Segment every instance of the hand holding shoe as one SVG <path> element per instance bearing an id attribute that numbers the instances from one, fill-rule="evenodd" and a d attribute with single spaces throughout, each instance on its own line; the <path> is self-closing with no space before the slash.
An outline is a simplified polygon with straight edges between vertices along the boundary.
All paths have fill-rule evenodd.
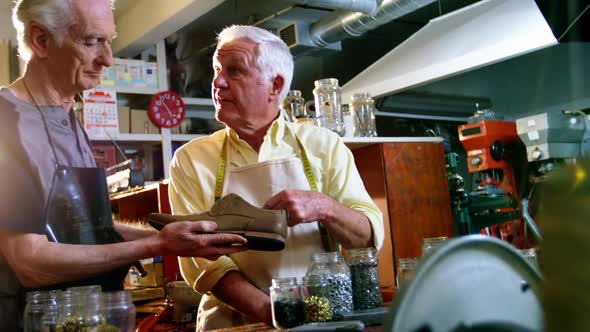
<path id="1" fill-rule="evenodd" d="M 173 255 L 183 257 L 202 257 L 214 260 L 221 256 L 243 251 L 247 250 L 246 244 L 247 240 L 243 237 L 235 234 L 223 233 L 211 233 L 216 229 L 217 225 L 213 222 L 205 221 L 197 222 L 178 222 L 167 225 L 156 236 L 161 247 L 159 254 L 168 255 Z"/>
<path id="2" fill-rule="evenodd" d="M 183 221 L 214 221 L 217 225 L 217 229 L 210 231 L 217 233 L 229 233 L 238 234 L 244 237 L 248 240 L 246 246 L 252 250 L 275 251 L 282 250 L 285 246 L 285 242 L 288 232 L 288 227 L 287 223 L 288 217 L 286 210 L 276 210 L 264 209 L 256 207 L 235 194 L 228 194 L 220 199 L 213 205 L 209 211 L 203 213 L 187 215 L 172 215 L 157 213 L 153 213 L 148 216 L 147 220 L 150 225 L 159 230 L 167 225 Z"/>

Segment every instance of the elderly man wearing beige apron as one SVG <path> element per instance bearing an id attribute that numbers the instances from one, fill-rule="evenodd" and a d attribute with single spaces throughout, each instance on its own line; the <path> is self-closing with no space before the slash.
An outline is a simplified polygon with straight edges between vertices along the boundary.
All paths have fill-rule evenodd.
<path id="1" fill-rule="evenodd" d="M 343 144 L 338 135 L 322 128 L 287 122 L 280 114 L 280 104 L 289 88 L 293 70 L 293 60 L 286 45 L 276 36 L 260 28 L 240 26 L 234 26 L 224 30 L 220 35 L 214 59 L 215 76 L 212 87 L 218 120 L 226 124 L 227 128 L 212 135 L 194 140 L 177 150 L 171 166 L 170 200 L 174 214 L 200 213 L 209 210 L 217 199 L 230 193 L 236 193 L 255 206 L 273 209 L 287 209 L 289 216 L 289 229 L 284 251 L 247 251 L 222 257 L 215 262 L 200 258 L 180 258 L 181 271 L 185 279 L 199 292 L 204 294 L 198 311 L 197 330 L 210 330 L 261 321 L 271 323 L 271 310 L 268 292 L 272 277 L 301 277 L 305 275 L 312 254 L 325 251 L 318 221 L 324 226 L 331 238 L 346 248 L 380 246 L 383 241 L 382 215 L 367 193 L 355 166 L 352 154 Z"/>

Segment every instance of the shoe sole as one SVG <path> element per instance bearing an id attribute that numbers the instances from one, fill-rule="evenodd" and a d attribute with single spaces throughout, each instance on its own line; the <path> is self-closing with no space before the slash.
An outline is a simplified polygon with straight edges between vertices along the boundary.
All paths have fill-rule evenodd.
<path id="1" fill-rule="evenodd" d="M 239 235 L 247 239 L 248 242 L 244 245 L 250 250 L 267 251 L 279 251 L 285 249 L 285 239 L 280 235 L 258 232 L 231 231 L 214 231 L 213 233 L 221 234 L 225 233 L 229 233 Z"/>
<path id="2" fill-rule="evenodd" d="M 226 233 L 230 233 L 242 236 L 248 240 L 246 246 L 249 250 L 270 251 L 279 251 L 284 249 L 285 245 L 285 239 L 280 235 L 260 232 L 242 231 L 219 230 L 212 233 L 219 233 L 217 234 Z M 169 223 L 149 216 L 147 220 L 150 225 L 159 231 Z"/>

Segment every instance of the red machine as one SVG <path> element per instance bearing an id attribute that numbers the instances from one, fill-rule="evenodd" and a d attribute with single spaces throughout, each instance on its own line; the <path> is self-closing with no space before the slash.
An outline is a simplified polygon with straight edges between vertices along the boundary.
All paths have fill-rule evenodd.
<path id="1" fill-rule="evenodd" d="M 467 153 L 467 160 L 469 172 L 473 174 L 475 181 L 478 185 L 477 191 L 492 195 L 505 195 L 509 193 L 520 202 L 519 194 L 512 161 L 512 149 L 519 141 L 515 123 L 506 121 L 483 120 L 477 122 L 465 124 L 458 127 L 460 141 Z M 525 248 L 523 219 L 522 218 L 490 227 L 482 232 L 501 238 L 520 248 Z"/>

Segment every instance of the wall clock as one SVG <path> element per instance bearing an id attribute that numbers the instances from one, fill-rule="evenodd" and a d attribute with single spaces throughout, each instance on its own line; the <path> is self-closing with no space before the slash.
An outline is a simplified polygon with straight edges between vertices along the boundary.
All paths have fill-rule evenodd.
<path id="1" fill-rule="evenodd" d="M 186 108 L 181 96 L 173 91 L 164 91 L 158 93 L 153 97 L 149 106 L 149 116 L 153 123 L 159 127 L 170 128 L 178 126 L 184 120 L 186 113 Z"/>

